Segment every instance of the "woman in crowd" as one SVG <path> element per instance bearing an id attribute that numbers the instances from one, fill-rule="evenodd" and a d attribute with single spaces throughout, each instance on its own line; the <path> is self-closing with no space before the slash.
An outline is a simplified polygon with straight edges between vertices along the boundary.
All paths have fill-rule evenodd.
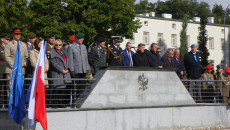
<path id="1" fill-rule="evenodd" d="M 53 96 L 54 101 L 53 104 L 59 104 L 56 106 L 53 107 L 65 107 L 63 99 L 65 99 L 64 95 L 66 94 L 65 87 L 66 89 L 66 83 L 70 83 L 72 81 L 64 80 L 70 78 L 70 75 L 68 67 L 68 59 L 66 54 L 67 54 L 66 52 L 62 50 L 63 45 L 61 40 L 59 39 L 57 40 L 56 40 L 54 44 L 54 48 L 51 50 L 50 57 L 50 70 L 51 78 L 58 78 L 58 80 L 53 80 L 51 81 L 53 89 L 55 90 L 53 90 L 54 98 Z"/>
<path id="2" fill-rule="evenodd" d="M 43 39 L 42 38 L 38 38 L 38 40 L 37 38 L 34 44 L 35 48 L 34 50 L 33 48 L 33 50 L 29 52 L 29 57 L 31 65 L 33 68 L 34 71 L 37 63 L 37 62 L 39 54 L 40 49 L 42 44 Z M 44 76 L 45 80 L 47 77 L 47 73 L 49 68 L 49 63 L 47 58 L 45 56 L 45 68 L 44 72 L 45 72 Z M 48 86 L 48 81 L 46 80 L 45 81 L 46 87 L 48 87 L 47 84 Z"/>

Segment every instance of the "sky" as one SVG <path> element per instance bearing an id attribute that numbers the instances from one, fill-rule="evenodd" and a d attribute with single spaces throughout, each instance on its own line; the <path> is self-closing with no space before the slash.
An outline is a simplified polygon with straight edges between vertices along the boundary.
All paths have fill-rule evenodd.
<path id="1" fill-rule="evenodd" d="M 230 0 L 196 0 L 199 2 L 203 1 L 209 4 L 211 8 L 212 8 L 215 3 L 217 3 L 219 5 L 220 3 L 225 10 L 227 6 L 230 5 Z M 158 1 L 159 0 L 147 0 L 150 2 L 154 3 Z M 141 0 L 136 0 L 136 2 L 139 2 Z M 164 1 L 166 0 L 162 0 L 160 1 Z M 229 7 L 230 9 L 230 6 Z"/>

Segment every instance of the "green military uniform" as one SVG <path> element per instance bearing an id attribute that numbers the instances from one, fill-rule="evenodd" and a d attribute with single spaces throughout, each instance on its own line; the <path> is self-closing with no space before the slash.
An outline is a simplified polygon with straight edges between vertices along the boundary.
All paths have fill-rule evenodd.
<path id="1" fill-rule="evenodd" d="M 223 96 L 223 99 L 225 103 L 230 103 L 230 75 L 226 76 L 228 75 L 223 75 L 223 80 L 226 80 L 223 82 L 223 86 L 221 92 Z"/>
<path id="2" fill-rule="evenodd" d="M 209 82 L 202 82 L 202 101 L 206 102 L 210 102 L 210 103 L 214 101 L 215 93 L 215 86 L 213 81 Z M 204 80 L 214 80 L 214 76 L 210 73 L 205 72 L 205 73 L 201 75 L 201 79 Z"/>
<path id="3" fill-rule="evenodd" d="M 217 91 L 216 95 L 217 93 L 217 98 L 218 102 L 222 102 L 223 101 L 222 96 L 223 98 L 223 82 L 217 81 L 215 83 L 216 93 Z M 214 80 L 223 80 L 223 73 L 219 73 L 217 72 L 213 74 L 214 78 Z"/>
<path id="4" fill-rule="evenodd" d="M 50 53 L 53 47 L 53 46 L 48 43 L 47 42 L 46 49 L 46 55 L 48 59 L 49 61 L 50 59 Z"/>
<path id="5" fill-rule="evenodd" d="M 91 66 L 92 70 L 92 73 L 94 74 L 100 69 L 98 68 L 104 67 L 106 66 L 107 50 L 105 47 L 102 47 L 98 45 L 98 46 L 93 47 L 89 54 L 89 62 Z"/>

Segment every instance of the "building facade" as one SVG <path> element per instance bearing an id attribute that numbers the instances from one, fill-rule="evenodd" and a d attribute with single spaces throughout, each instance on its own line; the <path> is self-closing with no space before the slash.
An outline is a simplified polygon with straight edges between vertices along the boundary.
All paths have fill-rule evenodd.
<path id="1" fill-rule="evenodd" d="M 146 48 L 149 49 L 150 45 L 154 42 L 158 43 L 162 51 L 161 55 L 163 55 L 167 49 L 168 48 L 179 48 L 180 46 L 180 33 L 182 29 L 182 25 L 183 21 L 179 20 L 171 19 L 170 17 L 166 18 L 161 18 L 151 17 L 148 15 L 146 16 L 137 16 L 136 19 L 140 20 L 142 27 L 137 30 L 137 33 L 134 34 L 134 39 L 124 39 L 122 46 L 122 48 L 125 48 L 125 43 L 128 42 L 134 43 L 133 44 L 136 48 L 139 43 L 143 43 L 146 44 Z M 229 66 L 229 26 L 221 25 L 217 24 L 213 24 L 213 20 L 209 18 L 209 22 L 206 27 L 208 39 L 207 44 L 207 49 L 209 50 L 210 54 L 209 59 L 208 59 L 213 65 L 222 64 L 226 66 Z M 195 43 L 198 44 L 198 40 L 200 24 L 199 21 L 201 20 L 197 17 L 196 16 L 193 20 L 189 20 L 187 28 L 187 35 L 188 47 L 190 51 L 190 45 Z"/>

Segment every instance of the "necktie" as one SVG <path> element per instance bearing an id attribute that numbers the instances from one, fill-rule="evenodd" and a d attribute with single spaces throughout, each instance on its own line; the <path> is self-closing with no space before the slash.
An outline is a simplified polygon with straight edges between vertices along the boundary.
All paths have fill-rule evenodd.
<path id="1" fill-rule="evenodd" d="M 194 53 L 194 58 L 197 63 L 197 59 L 195 54 Z"/>
<path id="2" fill-rule="evenodd" d="M 80 51 L 81 49 L 81 45 L 79 45 Z"/>
<path id="3" fill-rule="evenodd" d="M 132 67 L 133 66 L 132 61 L 131 52 L 127 53 L 129 54 L 130 63 L 130 67 Z"/>
<path id="4" fill-rule="evenodd" d="M 177 58 L 176 58 L 178 62 L 179 64 L 179 59 Z"/>

